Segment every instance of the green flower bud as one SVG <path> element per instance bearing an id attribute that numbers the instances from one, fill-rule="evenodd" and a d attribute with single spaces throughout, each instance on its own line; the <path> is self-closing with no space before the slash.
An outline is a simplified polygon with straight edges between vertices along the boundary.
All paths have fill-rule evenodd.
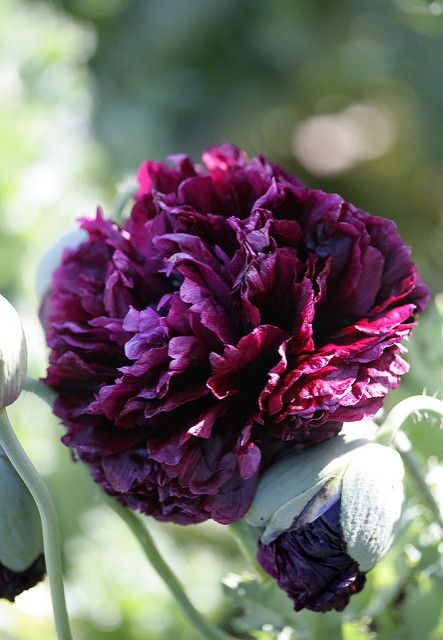
<path id="1" fill-rule="evenodd" d="M 74 248 L 87 239 L 87 233 L 82 229 L 76 228 L 60 237 L 44 254 L 37 268 L 36 279 L 36 290 L 39 301 L 43 301 L 44 297 L 49 293 L 51 286 L 52 275 L 55 269 L 59 266 L 65 249 Z"/>
<path id="2" fill-rule="evenodd" d="M 22 572 L 33 563 L 42 552 L 43 546 L 40 517 L 35 503 L 29 491 L 4 452 L 0 448 L 0 564 L 15 572 Z"/>
<path id="3" fill-rule="evenodd" d="M 44 578 L 45 571 L 41 523 L 38 511 L 32 496 L 2 449 L 0 447 L 0 597 L 12 601 L 23 591 L 32 587 Z"/>
<path id="4" fill-rule="evenodd" d="M 351 596 L 364 588 L 366 572 L 378 562 L 391 545 L 397 524 L 400 518 L 403 500 L 403 466 L 399 454 L 394 450 L 359 437 L 354 426 L 354 435 L 341 435 L 310 449 L 286 455 L 267 470 L 261 479 L 255 498 L 246 518 L 250 525 L 260 528 L 257 558 L 267 572 L 276 579 L 280 587 L 290 596 L 297 611 L 305 607 L 316 611 L 341 610 L 345 608 Z"/>
<path id="5" fill-rule="evenodd" d="M 296 521 L 298 526 L 312 522 L 328 509 L 333 502 L 340 498 L 340 523 L 348 554 L 356 561 L 362 571 L 367 571 L 385 554 L 392 542 L 396 525 L 400 518 L 404 496 L 403 487 L 403 464 L 399 455 L 395 450 L 358 437 L 341 435 L 322 444 L 307 450 L 287 455 L 270 467 L 261 480 L 254 500 L 246 519 L 252 526 L 265 528 L 260 539 L 265 544 L 269 544 L 283 532 L 288 531 Z"/>
<path id="6" fill-rule="evenodd" d="M 0 408 L 3 408 L 13 403 L 18 397 L 22 390 L 27 369 L 27 351 L 26 342 L 21 322 L 17 312 L 11 304 L 4 297 L 0 295 Z"/>

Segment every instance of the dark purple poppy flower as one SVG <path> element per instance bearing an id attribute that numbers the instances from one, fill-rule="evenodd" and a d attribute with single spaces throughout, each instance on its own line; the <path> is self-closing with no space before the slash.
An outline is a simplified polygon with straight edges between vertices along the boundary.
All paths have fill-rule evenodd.
<path id="1" fill-rule="evenodd" d="M 45 561 L 42 553 L 28 568 L 22 571 L 13 571 L 0 563 L 0 597 L 13 602 L 15 601 L 15 597 L 24 591 L 33 587 L 44 578 L 45 572 Z"/>
<path id="2" fill-rule="evenodd" d="M 105 219 L 99 210 L 95 219 L 82 219 L 81 226 L 88 236 L 78 247 L 67 249 L 53 276 L 52 289 L 41 309 L 51 356 L 46 382 L 58 392 L 55 410 L 68 430 L 63 440 L 90 466 L 94 478 L 123 504 L 161 519 L 191 524 L 211 517 L 224 524 L 242 517 L 251 502 L 260 473 L 280 446 L 307 446 L 337 434 L 343 421 L 357 420 L 378 410 L 388 389 L 396 387 L 407 366 L 401 357 L 401 340 L 409 334 L 427 300 L 427 289 L 419 278 L 393 222 L 367 214 L 335 195 L 305 188 L 299 179 L 261 157 L 248 160 L 244 152 L 228 144 L 206 150 L 201 166 L 185 156 L 170 157 L 168 162 L 144 162 L 139 169 L 139 190 L 132 212 L 123 227 Z"/>

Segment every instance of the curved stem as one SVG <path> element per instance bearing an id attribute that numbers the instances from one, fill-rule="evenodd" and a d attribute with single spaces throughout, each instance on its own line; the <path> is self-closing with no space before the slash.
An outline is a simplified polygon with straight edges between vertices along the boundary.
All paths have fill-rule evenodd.
<path id="1" fill-rule="evenodd" d="M 136 177 L 131 175 L 122 181 L 118 187 L 117 195 L 111 208 L 110 217 L 117 222 L 121 222 L 123 212 L 127 204 L 136 194 L 138 187 Z"/>
<path id="2" fill-rule="evenodd" d="M 423 394 L 407 398 L 398 403 L 388 414 L 382 426 L 376 436 L 376 440 L 384 442 L 388 437 L 390 442 L 400 454 L 406 469 L 421 495 L 424 502 L 437 522 L 443 529 L 443 516 L 441 508 L 434 496 L 428 484 L 420 461 L 414 452 L 410 441 L 406 434 L 400 430 L 402 425 L 411 414 L 422 411 L 430 411 L 439 415 L 443 419 L 443 402 L 437 398 Z"/>
<path id="3" fill-rule="evenodd" d="M 37 505 L 42 523 L 43 538 L 46 568 L 50 586 L 55 623 L 58 640 L 72 640 L 65 600 L 61 559 L 61 540 L 57 516 L 54 503 L 48 489 L 24 451 L 12 427 L 5 409 L 0 409 L 0 444 L 11 462 L 31 493 Z"/>
<path id="4" fill-rule="evenodd" d="M 55 392 L 48 386 L 39 380 L 27 376 L 24 382 L 23 390 L 30 392 L 37 396 L 47 403 L 52 409 L 56 396 Z"/>
<path id="5" fill-rule="evenodd" d="M 258 576 L 261 582 L 267 581 L 270 577 L 257 560 L 257 554 L 258 536 L 250 525 L 245 520 L 239 520 L 229 525 L 229 529 L 236 541 L 242 554 L 252 567 L 254 571 Z"/>
<path id="6" fill-rule="evenodd" d="M 115 511 L 131 530 L 137 539 L 152 566 L 157 572 L 171 592 L 175 598 L 183 613 L 195 630 L 203 640 L 234 640 L 234 636 L 229 635 L 203 617 L 195 608 L 187 596 L 180 582 L 165 562 L 159 552 L 150 534 L 138 516 L 128 509 L 121 506 L 116 500 L 108 499 L 107 502 L 111 507 Z"/>
<path id="7" fill-rule="evenodd" d="M 443 402 L 435 397 L 422 394 L 409 397 L 401 401 L 395 406 L 391 410 L 388 414 L 382 426 L 376 435 L 376 440 L 382 440 L 385 436 L 389 436 L 392 441 L 406 419 L 413 413 L 423 411 L 430 411 L 438 414 L 443 419 Z"/>
<path id="8" fill-rule="evenodd" d="M 443 514 L 440 506 L 426 481 L 420 461 L 412 449 L 412 445 L 409 439 L 404 432 L 399 432 L 394 434 L 393 439 L 393 445 L 400 455 L 407 471 L 411 477 L 422 496 L 424 502 L 432 514 L 435 520 L 443 530 Z"/>

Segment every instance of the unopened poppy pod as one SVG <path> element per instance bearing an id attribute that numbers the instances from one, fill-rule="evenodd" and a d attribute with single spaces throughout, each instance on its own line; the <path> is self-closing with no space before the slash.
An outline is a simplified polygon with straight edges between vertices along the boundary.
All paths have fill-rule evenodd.
<path id="1" fill-rule="evenodd" d="M 258 548 L 258 560 L 269 574 L 276 578 L 279 585 L 292 598 L 296 611 L 306 607 L 315 611 L 342 610 L 348 604 L 350 596 L 363 588 L 366 574 L 383 556 L 391 545 L 401 514 L 403 499 L 403 466 L 400 456 L 395 450 L 358 437 L 341 435 L 336 438 L 306 451 L 287 455 L 270 467 L 261 480 L 252 506 L 246 517 L 249 524 L 262 529 Z"/>
<path id="2" fill-rule="evenodd" d="M 45 569 L 41 524 L 36 505 L 29 491 L 0 447 L 0 597 L 12 601 L 23 591 L 32 587 L 44 577 Z"/>

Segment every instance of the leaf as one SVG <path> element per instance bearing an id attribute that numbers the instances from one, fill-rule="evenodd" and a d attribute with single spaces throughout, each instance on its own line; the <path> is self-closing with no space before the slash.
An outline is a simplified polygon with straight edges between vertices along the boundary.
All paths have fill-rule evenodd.
<path id="1" fill-rule="evenodd" d="M 288 633 L 290 628 L 294 631 L 296 640 L 315 640 L 329 637 L 335 640 L 341 640 L 342 636 L 341 632 L 342 614 L 335 612 L 321 614 L 308 611 L 294 612 L 292 603 L 283 591 L 279 589 L 275 582 L 259 583 L 251 574 L 229 574 L 223 582 L 225 592 L 235 605 L 241 608 L 242 613 L 234 622 L 234 626 L 238 632 L 250 632 L 259 631 L 265 633 L 274 632 L 273 638 L 292 638 Z M 267 640 L 267 635 L 254 635 L 254 637 Z"/>
<path id="2" fill-rule="evenodd" d="M 342 627 L 343 640 L 369 640 L 374 637 L 370 629 L 365 625 L 360 622 L 345 622 Z"/>
<path id="3" fill-rule="evenodd" d="M 436 576 L 430 576 L 423 573 L 419 578 L 417 588 L 413 591 L 407 599 L 401 609 L 401 615 L 405 628 L 405 639 L 415 640 L 417 638 L 426 638 L 430 640 L 441 640 L 443 629 L 443 615 L 441 604 L 443 601 L 443 579 Z"/>
<path id="4" fill-rule="evenodd" d="M 255 578 L 249 574 L 238 575 L 234 574 L 228 574 L 223 582 L 224 591 L 233 602 L 243 610 L 243 614 L 236 620 L 236 628 L 241 631 L 254 630 L 260 630 L 269 625 L 278 630 L 282 630 L 289 622 L 293 623 L 293 613 L 291 604 L 285 593 L 276 588 L 274 583 L 259 584 Z"/>

